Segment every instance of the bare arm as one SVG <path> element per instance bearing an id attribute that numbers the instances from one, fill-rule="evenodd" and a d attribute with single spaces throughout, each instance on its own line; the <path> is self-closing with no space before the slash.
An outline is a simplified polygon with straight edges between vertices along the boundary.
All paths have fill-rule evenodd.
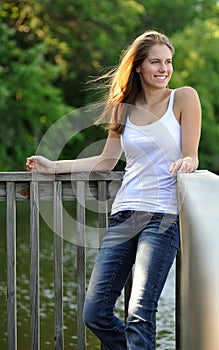
<path id="1" fill-rule="evenodd" d="M 120 137 L 114 132 L 110 131 L 104 148 L 101 154 L 96 156 L 87 158 L 71 160 L 66 160 L 52 161 L 42 156 L 34 156 L 27 158 L 26 166 L 28 170 L 33 172 L 50 173 L 62 173 L 79 172 L 102 171 L 108 171 L 112 170 L 117 163 L 122 153 L 122 149 L 120 141 Z"/>
<path id="2" fill-rule="evenodd" d="M 182 150 L 183 158 L 176 161 L 177 162 L 172 163 L 170 169 L 171 173 L 182 172 L 192 172 L 196 170 L 199 164 L 198 157 L 198 148 L 200 139 L 201 129 L 201 107 L 198 95 L 196 91 L 192 88 L 188 87 L 185 87 L 176 92 L 179 94 L 176 97 L 180 115 L 181 122 L 182 138 Z"/>

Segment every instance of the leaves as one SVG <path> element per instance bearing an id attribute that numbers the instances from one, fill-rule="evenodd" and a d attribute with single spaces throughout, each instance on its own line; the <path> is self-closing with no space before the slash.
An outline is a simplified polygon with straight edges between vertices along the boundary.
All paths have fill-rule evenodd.
<path id="1" fill-rule="evenodd" d="M 201 100 L 203 115 L 202 135 L 200 145 L 200 160 L 201 166 L 213 171 L 219 172 L 219 161 L 218 157 L 219 151 L 219 146 L 218 142 L 219 134 L 219 101 L 218 97 L 219 87 L 219 20 L 214 18 L 203 21 L 196 19 L 192 25 L 186 27 L 182 33 L 176 33 L 173 37 L 177 54 L 174 61 L 175 71 L 172 81 L 173 86 L 178 86 L 183 84 L 192 86 L 197 89 Z"/>
<path id="2" fill-rule="evenodd" d="M 25 50 L 21 50 L 16 44 L 13 31 L 8 29 L 5 23 L 1 28 L 3 36 L 10 45 L 6 45 L 2 50 L 6 51 L 6 54 L 1 54 L 0 73 L 1 84 L 0 89 L 0 110 L 1 126 L 0 130 L 1 144 L 0 148 L 1 152 L 1 170 L 9 170 L 15 168 L 22 169 L 25 161 L 25 154 L 32 153 L 46 130 L 50 126 L 61 116 L 71 109 L 63 103 L 61 91 L 54 86 L 53 82 L 59 73 L 59 67 L 51 64 L 45 60 L 45 56 L 47 49 L 44 43 L 38 44 Z"/>
<path id="3" fill-rule="evenodd" d="M 218 138 L 219 130 L 219 99 L 217 98 L 219 87 L 219 25 L 218 20 L 219 6 L 216 0 L 160 0 L 74 0 L 7 0 L 0 3 L 0 116 L 1 124 L 0 133 L 1 141 L 0 150 L 1 170 L 23 170 L 26 156 L 35 152 L 43 135 L 54 123 L 71 110 L 84 106 L 97 100 L 96 90 L 90 90 L 86 84 L 91 78 L 99 75 L 118 64 L 121 51 L 138 35 L 148 29 L 155 28 L 169 35 L 176 49 L 174 60 L 174 74 L 171 82 L 172 86 L 190 85 L 198 89 L 203 109 L 203 127 L 200 151 L 201 166 L 215 172 L 219 172 L 218 156 L 219 152 Z M 72 139 L 63 151 L 62 157 L 68 158 L 75 157 L 86 147 L 100 138 L 102 134 L 101 130 L 90 128 Z"/>

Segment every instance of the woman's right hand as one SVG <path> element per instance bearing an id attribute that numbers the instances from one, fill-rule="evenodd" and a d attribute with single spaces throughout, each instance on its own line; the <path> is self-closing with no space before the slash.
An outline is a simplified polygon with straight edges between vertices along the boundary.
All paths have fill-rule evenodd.
<path id="1" fill-rule="evenodd" d="M 46 174 L 54 174 L 55 172 L 56 162 L 54 161 L 52 161 L 42 156 L 32 156 L 27 158 L 26 163 L 27 169 L 32 172 L 38 172 Z"/>

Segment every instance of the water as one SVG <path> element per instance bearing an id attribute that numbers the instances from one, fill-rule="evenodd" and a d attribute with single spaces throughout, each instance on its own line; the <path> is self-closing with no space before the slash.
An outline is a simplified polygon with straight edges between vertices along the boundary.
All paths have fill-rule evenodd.
<path id="1" fill-rule="evenodd" d="M 17 210 L 17 304 L 18 336 L 18 350 L 30 349 L 30 290 L 29 286 L 30 264 L 29 213 L 28 203 L 18 203 Z M 53 284 L 53 233 L 41 219 L 40 227 L 40 327 L 41 350 L 50 350 L 54 349 L 54 313 Z M 64 241 L 64 260 L 63 264 L 64 280 L 64 329 L 65 349 L 77 349 L 77 331 L 76 318 L 77 312 L 76 308 L 77 302 L 76 261 L 76 247 L 74 244 Z M 161 350 L 175 350 L 174 310 L 175 304 L 174 293 L 175 281 L 174 266 L 171 271 L 161 297 L 157 319 L 157 348 Z M 6 277 L 6 244 L 5 203 L 0 202 L 0 225 L 1 229 L 0 244 L 0 308 L 1 312 L 0 327 L 0 350 L 7 350 L 7 313 L 6 306 L 7 300 Z M 98 249 L 87 248 L 87 281 L 88 281 Z M 88 350 L 100 350 L 99 342 L 88 329 L 87 336 Z M 121 296 L 117 304 L 117 315 L 123 318 L 123 296 Z"/>

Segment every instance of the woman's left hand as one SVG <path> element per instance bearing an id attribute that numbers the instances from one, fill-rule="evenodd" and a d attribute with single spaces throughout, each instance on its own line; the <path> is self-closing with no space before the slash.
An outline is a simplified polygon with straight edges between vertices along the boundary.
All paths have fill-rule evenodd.
<path id="1" fill-rule="evenodd" d="M 198 158 L 196 157 L 192 157 L 188 156 L 181 159 L 179 159 L 175 162 L 171 163 L 170 168 L 170 173 L 173 174 L 177 173 L 178 172 L 186 173 L 190 173 L 196 170 L 198 166 Z"/>

